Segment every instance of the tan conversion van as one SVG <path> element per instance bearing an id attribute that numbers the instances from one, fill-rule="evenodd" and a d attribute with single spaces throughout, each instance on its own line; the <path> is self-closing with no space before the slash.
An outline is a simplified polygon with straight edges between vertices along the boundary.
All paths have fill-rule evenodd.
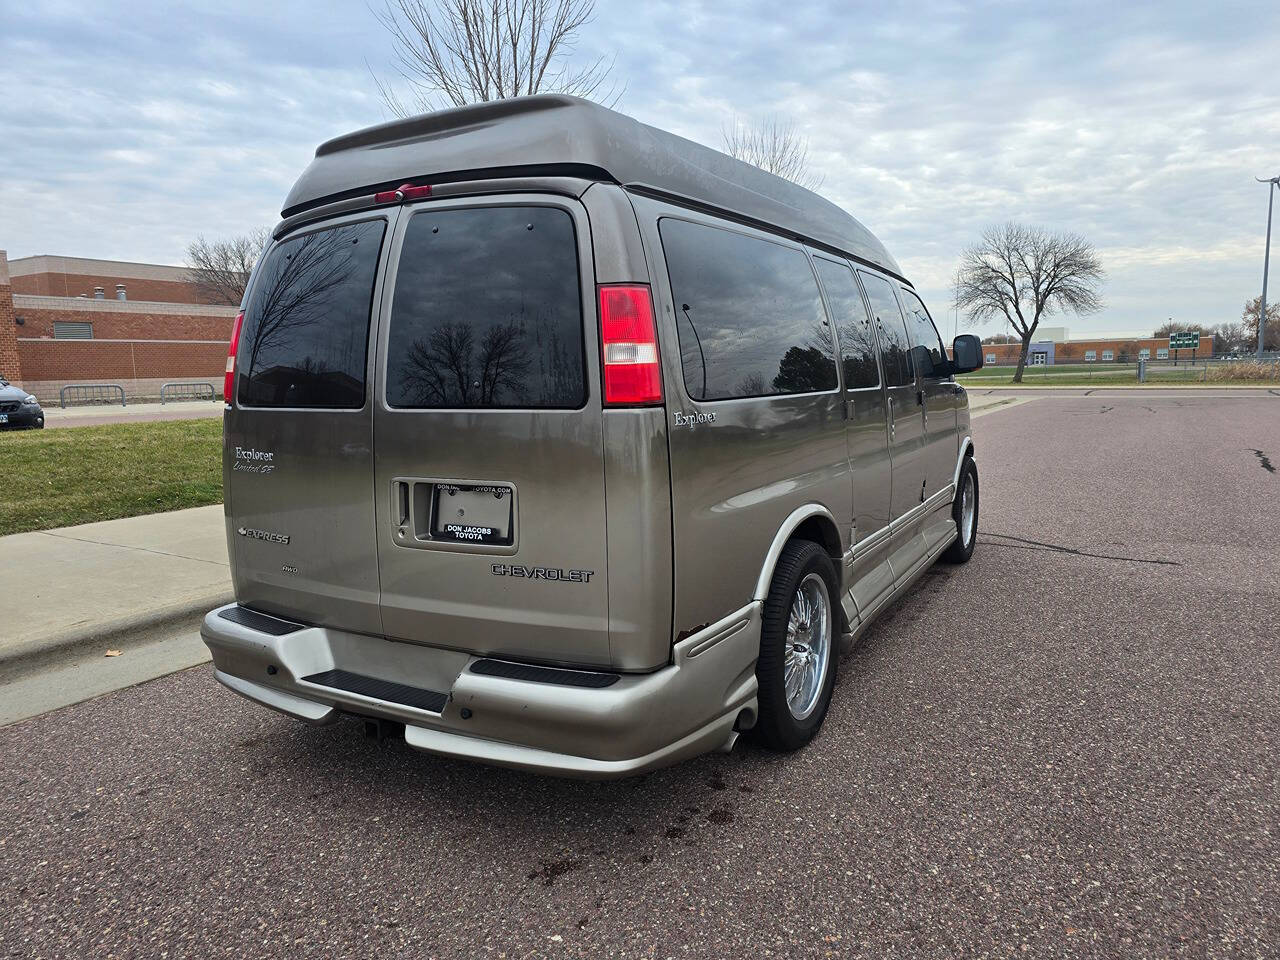
<path id="1" fill-rule="evenodd" d="M 817 195 L 722 154 L 573 97 L 538 96 L 460 108 L 370 128 L 324 143 L 290 194 L 271 243 L 255 269 L 233 334 L 225 390 L 225 508 L 236 603 L 210 612 L 202 627 L 220 682 L 251 700 L 318 725 L 348 713 L 425 751 L 565 775 L 624 777 L 731 744 L 745 730 L 773 749 L 796 750 L 818 733 L 831 699 L 839 652 L 936 559 L 965 562 L 974 548 L 979 496 L 966 396 L 953 375 L 982 365 L 976 337 L 958 337 L 949 358 L 926 308 L 883 245 L 857 221 Z"/>

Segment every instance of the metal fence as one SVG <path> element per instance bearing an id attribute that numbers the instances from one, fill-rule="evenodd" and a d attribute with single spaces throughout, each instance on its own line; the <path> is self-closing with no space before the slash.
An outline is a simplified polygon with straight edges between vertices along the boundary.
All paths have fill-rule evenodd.
<path id="1" fill-rule="evenodd" d="M 1280 355 L 1270 355 L 1259 361 L 1254 358 L 1211 358 L 1147 359 L 1124 361 L 1076 361 L 1042 365 L 1026 364 L 1023 375 L 1023 382 L 1052 384 L 1058 381 L 1066 383 L 1093 382 L 1103 385 L 1110 383 L 1183 383 L 1280 382 Z M 1017 364 L 989 365 L 963 378 L 965 383 L 1004 382 L 1012 378 Z"/>
<path id="2" fill-rule="evenodd" d="M 126 399 L 123 385 L 112 383 L 96 383 L 94 384 L 70 384 L 62 387 L 59 392 L 60 406 L 65 409 L 69 402 L 91 404 L 114 404 L 118 401 L 121 406 L 126 406 Z"/>
<path id="3" fill-rule="evenodd" d="M 206 382 L 169 382 L 163 384 L 160 389 L 160 400 L 162 404 L 172 400 L 216 400 L 216 392 L 212 383 Z"/>

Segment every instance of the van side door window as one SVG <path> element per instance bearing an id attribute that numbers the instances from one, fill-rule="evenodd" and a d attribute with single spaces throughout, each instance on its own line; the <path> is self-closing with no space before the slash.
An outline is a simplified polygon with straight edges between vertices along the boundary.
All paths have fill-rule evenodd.
<path id="1" fill-rule="evenodd" d="M 901 289 L 902 304 L 907 320 L 908 329 L 912 342 L 912 355 L 921 376 L 927 378 L 949 377 L 946 361 L 947 355 L 940 336 L 923 303 L 915 293 L 906 289 Z"/>
<path id="2" fill-rule="evenodd" d="M 912 345 L 912 356 L 921 378 L 918 387 L 923 409 L 926 449 L 926 495 L 931 496 L 942 491 L 952 483 L 956 467 L 958 450 L 957 428 L 959 411 L 964 401 L 962 390 L 953 382 L 940 336 L 923 302 L 915 292 L 905 287 L 898 287 Z"/>
<path id="3" fill-rule="evenodd" d="M 851 268 L 844 264 L 816 256 L 815 264 L 822 283 L 838 334 L 846 391 L 880 387 L 880 375 L 876 352 L 876 343 L 871 318 L 867 311 Z"/>
<path id="4" fill-rule="evenodd" d="M 891 388 L 914 385 L 915 374 L 911 363 L 910 346 L 899 305 L 889 281 L 877 275 L 859 271 L 871 310 L 876 319 L 886 386 Z"/>
<path id="5" fill-rule="evenodd" d="M 838 386 L 834 347 L 815 274 L 804 251 L 778 242 L 673 218 L 662 218 L 659 227 L 672 290 L 684 383 L 690 398 L 701 401 L 832 391 Z"/>
<path id="6" fill-rule="evenodd" d="M 919 404 L 914 371 L 911 364 L 910 343 L 893 285 L 886 277 L 860 268 L 858 274 L 873 316 L 880 347 L 888 409 L 889 444 L 892 458 L 892 478 L 891 515 L 896 521 L 922 502 L 925 479 L 923 410 Z"/>

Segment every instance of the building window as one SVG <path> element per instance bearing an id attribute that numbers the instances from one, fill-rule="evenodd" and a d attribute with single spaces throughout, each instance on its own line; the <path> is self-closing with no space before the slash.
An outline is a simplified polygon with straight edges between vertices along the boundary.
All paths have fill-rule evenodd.
<path id="1" fill-rule="evenodd" d="M 1084 356 L 1084 360 L 1087 362 L 1092 362 L 1096 360 L 1096 350 L 1086 350 Z"/>
<path id="2" fill-rule="evenodd" d="M 1108 349 L 1103 351 L 1102 356 L 1103 361 L 1110 361 L 1114 359 L 1114 355 L 1113 351 Z"/>
<path id="3" fill-rule="evenodd" d="M 1150 359 L 1150 348 L 1140 348 L 1139 353 L 1139 359 Z"/>
<path id="4" fill-rule="evenodd" d="M 70 322 L 54 321 L 53 326 L 53 335 L 55 339 L 93 339 L 93 326 L 91 322 Z"/>
<path id="5" fill-rule="evenodd" d="M 1157 348 L 1157 359 L 1168 359 L 1169 355 L 1169 348 Z"/>
<path id="6" fill-rule="evenodd" d="M 995 363 L 996 359 L 996 353 L 987 353 L 985 356 L 985 364 L 991 364 Z"/>

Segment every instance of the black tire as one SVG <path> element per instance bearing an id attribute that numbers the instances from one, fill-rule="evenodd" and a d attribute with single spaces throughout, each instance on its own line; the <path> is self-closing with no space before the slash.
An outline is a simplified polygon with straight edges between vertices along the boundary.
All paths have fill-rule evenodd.
<path id="1" fill-rule="evenodd" d="M 957 530 L 957 538 L 943 554 L 942 559 L 953 564 L 964 564 L 971 558 L 976 544 L 980 507 L 978 476 L 975 462 L 972 456 L 967 455 L 964 460 L 960 472 L 952 511 Z M 964 521 L 964 495 L 966 484 L 972 482 L 973 510 L 972 525 L 966 525 Z"/>
<path id="2" fill-rule="evenodd" d="M 766 747 L 780 751 L 794 751 L 806 745 L 818 733 L 829 707 L 837 670 L 840 613 L 834 566 L 823 549 L 812 541 L 796 540 L 786 544 L 777 562 L 769 592 L 764 604 L 760 654 L 757 665 L 759 715 L 751 735 Z M 798 720 L 788 705 L 785 690 L 785 670 L 788 623 L 798 588 L 815 572 L 826 584 L 828 606 L 826 619 L 828 632 L 825 655 L 825 672 L 817 698 L 807 715 Z M 809 587 L 817 588 L 814 580 Z"/>

